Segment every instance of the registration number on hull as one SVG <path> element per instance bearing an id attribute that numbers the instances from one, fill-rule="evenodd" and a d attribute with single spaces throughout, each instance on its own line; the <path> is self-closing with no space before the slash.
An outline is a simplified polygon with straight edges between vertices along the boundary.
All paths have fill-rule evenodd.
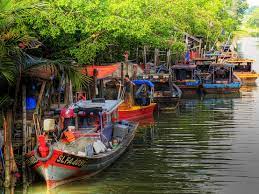
<path id="1" fill-rule="evenodd" d="M 87 164 L 87 160 L 85 159 L 83 159 L 78 157 L 65 154 L 61 154 L 56 160 L 56 164 L 57 163 L 70 166 L 77 167 L 81 168 L 82 167 L 86 165 Z"/>

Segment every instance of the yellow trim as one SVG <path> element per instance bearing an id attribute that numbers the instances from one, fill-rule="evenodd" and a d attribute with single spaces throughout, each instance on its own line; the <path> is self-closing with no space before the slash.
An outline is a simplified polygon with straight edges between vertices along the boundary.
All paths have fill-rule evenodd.
<path id="1" fill-rule="evenodd" d="M 157 103 L 152 103 L 147 106 L 134 106 L 136 105 L 129 107 L 128 106 L 126 103 L 124 103 L 120 105 L 118 110 L 121 111 L 134 111 L 142 109 L 145 107 L 145 108 L 155 106 L 156 104 Z"/>
<path id="2" fill-rule="evenodd" d="M 235 72 L 235 73 L 238 77 L 242 79 L 243 78 L 255 78 L 259 77 L 259 74 L 255 73 L 251 73 L 253 72 L 249 73 L 239 72 Z"/>

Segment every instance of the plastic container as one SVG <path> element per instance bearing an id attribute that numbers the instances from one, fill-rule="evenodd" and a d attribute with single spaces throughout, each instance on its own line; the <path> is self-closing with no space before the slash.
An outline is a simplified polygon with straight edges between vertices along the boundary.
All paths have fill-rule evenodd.
<path id="1" fill-rule="evenodd" d="M 27 97 L 26 100 L 26 110 L 32 110 L 36 108 L 36 103 L 37 105 L 36 99 L 33 97 Z"/>

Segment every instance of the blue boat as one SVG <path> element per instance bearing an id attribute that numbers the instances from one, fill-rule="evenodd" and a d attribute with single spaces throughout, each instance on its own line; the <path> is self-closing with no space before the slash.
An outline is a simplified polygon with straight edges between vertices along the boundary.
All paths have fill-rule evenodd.
<path id="1" fill-rule="evenodd" d="M 210 74 L 203 80 L 203 90 L 205 94 L 224 94 L 235 93 L 239 92 L 239 91 L 241 87 L 241 81 L 233 72 L 234 65 L 230 64 L 216 64 L 216 63 L 210 65 L 210 71 L 209 69 Z"/>

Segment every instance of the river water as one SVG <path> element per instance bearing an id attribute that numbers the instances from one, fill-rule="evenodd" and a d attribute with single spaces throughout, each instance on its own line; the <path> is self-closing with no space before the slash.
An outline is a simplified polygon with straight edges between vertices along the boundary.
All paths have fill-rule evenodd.
<path id="1" fill-rule="evenodd" d="M 148 124 L 139 128 L 137 135 L 132 145 L 126 153 L 110 167 L 96 176 L 86 181 L 81 181 L 63 186 L 49 193 L 72 194 L 87 193 L 91 194 L 118 193 L 225 193 L 229 194 L 246 193 L 259 193 L 259 88 L 255 87 L 242 88 L 241 97 L 221 98 L 190 99 L 182 101 L 179 110 L 173 113 L 161 113 L 155 116 L 155 120 L 154 124 Z M 255 38 L 242 38 L 239 42 L 239 51 L 242 56 L 254 58 L 259 62 L 259 39 Z M 46 193 L 46 189 L 43 183 L 38 183 L 32 185 L 29 189 L 29 193 Z M 259 72 L 259 66 L 253 68 Z"/>

